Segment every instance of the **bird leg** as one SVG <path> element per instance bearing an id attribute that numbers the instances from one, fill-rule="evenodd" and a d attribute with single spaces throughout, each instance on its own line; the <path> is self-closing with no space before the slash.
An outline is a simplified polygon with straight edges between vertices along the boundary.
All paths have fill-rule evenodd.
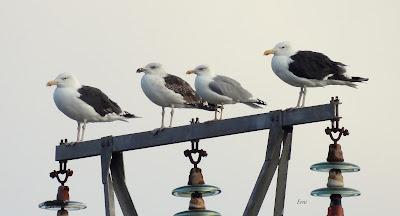
<path id="1" fill-rule="evenodd" d="M 224 106 L 222 103 L 220 108 L 221 110 L 220 116 L 220 120 L 222 120 L 222 117 Z"/>
<path id="2" fill-rule="evenodd" d="M 172 127 L 172 124 L 174 112 L 174 107 L 172 104 L 171 108 L 170 117 L 170 122 L 169 127 Z"/>
<path id="3" fill-rule="evenodd" d="M 79 142 L 80 138 L 80 136 L 81 124 L 82 123 L 78 122 L 77 131 L 77 138 L 76 142 Z"/>
<path id="4" fill-rule="evenodd" d="M 218 110 L 218 106 L 217 104 L 214 112 L 214 120 L 218 120 L 217 116 Z"/>
<path id="5" fill-rule="evenodd" d="M 305 105 L 305 99 L 307 91 L 306 87 L 303 87 L 303 97 L 302 106 L 300 107 L 304 107 Z"/>
<path id="6" fill-rule="evenodd" d="M 165 108 L 166 107 L 162 107 L 162 114 L 161 112 L 162 116 L 161 123 L 161 128 L 164 128 L 165 127 L 164 124 Z"/>
<path id="7" fill-rule="evenodd" d="M 165 128 L 164 124 L 165 108 L 166 107 L 162 107 L 162 111 L 161 115 L 162 113 L 161 123 L 161 127 L 159 128 L 157 128 L 152 131 L 153 135 L 156 135 Z"/>
<path id="8" fill-rule="evenodd" d="M 296 108 L 299 108 L 300 106 L 301 101 L 303 93 L 303 87 L 300 88 L 299 96 Z"/>
<path id="9" fill-rule="evenodd" d="M 83 141 L 84 137 L 84 135 L 86 127 L 87 120 L 84 120 L 82 127 L 82 132 L 80 141 Z"/>
<path id="10" fill-rule="evenodd" d="M 65 143 L 67 144 L 65 145 L 74 145 L 78 143 L 79 141 L 80 143 L 80 138 L 81 126 L 81 122 L 77 121 L 78 124 L 77 129 L 77 138 L 76 142 Z"/>

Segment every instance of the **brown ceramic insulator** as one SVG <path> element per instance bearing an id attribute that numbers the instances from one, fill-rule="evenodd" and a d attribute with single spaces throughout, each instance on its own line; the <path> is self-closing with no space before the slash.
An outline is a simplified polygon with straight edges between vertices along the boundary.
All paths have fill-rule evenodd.
<path id="1" fill-rule="evenodd" d="M 60 186 L 58 187 L 57 200 L 62 201 L 69 201 L 70 197 L 69 199 L 69 187 L 67 186 Z"/>
<path id="2" fill-rule="evenodd" d="M 344 185 L 343 177 L 342 174 L 341 170 L 337 169 L 332 169 L 329 171 L 328 184 L 327 182 L 327 187 L 343 187 Z"/>
<path id="3" fill-rule="evenodd" d="M 203 199 L 201 194 L 196 192 L 192 194 L 191 199 L 189 205 L 189 210 L 204 209 L 205 209 L 205 203 Z"/>
<path id="4" fill-rule="evenodd" d="M 68 216 L 68 211 L 64 210 L 60 210 L 57 212 L 57 216 Z"/>
<path id="5" fill-rule="evenodd" d="M 201 185 L 205 184 L 203 177 L 202 172 L 200 168 L 192 168 L 190 171 L 189 179 L 188 181 L 188 185 Z"/>
<path id="6" fill-rule="evenodd" d="M 342 207 L 341 204 L 341 195 L 335 194 L 334 194 L 330 196 L 331 201 L 330 206 L 328 209 L 328 213 L 327 216 L 344 216 L 344 212 Z"/>
<path id="7" fill-rule="evenodd" d="M 343 156 L 343 152 L 342 152 L 340 144 L 330 144 L 329 146 L 329 150 L 327 160 L 329 162 L 343 162 L 344 160 Z"/>
<path id="8" fill-rule="evenodd" d="M 327 216 L 344 216 L 344 212 L 342 206 L 331 206 L 328 208 L 328 212 Z"/>

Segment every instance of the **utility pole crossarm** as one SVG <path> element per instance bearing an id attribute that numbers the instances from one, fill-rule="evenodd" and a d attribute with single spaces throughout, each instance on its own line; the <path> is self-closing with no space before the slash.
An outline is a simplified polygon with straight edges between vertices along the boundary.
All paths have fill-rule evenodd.
<path id="1" fill-rule="evenodd" d="M 113 152 L 119 152 L 159 146 L 199 139 L 203 139 L 248 132 L 260 130 L 269 129 L 274 125 L 274 122 L 279 121 L 282 127 L 330 120 L 335 118 L 335 102 L 330 102 L 332 103 L 320 105 L 295 109 L 271 111 L 271 112 L 222 120 L 202 123 L 171 128 L 167 128 L 156 135 L 150 131 L 130 134 L 112 137 L 113 141 Z M 81 142 L 74 145 L 61 145 L 56 147 L 56 161 L 70 160 L 88 157 L 101 155 L 102 149 L 102 139 L 98 139 Z"/>

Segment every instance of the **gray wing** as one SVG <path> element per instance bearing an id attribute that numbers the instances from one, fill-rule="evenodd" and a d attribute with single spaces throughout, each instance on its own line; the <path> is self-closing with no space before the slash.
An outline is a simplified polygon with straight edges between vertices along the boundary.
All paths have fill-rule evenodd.
<path id="1" fill-rule="evenodd" d="M 218 94 L 229 97 L 236 101 L 246 101 L 250 98 L 252 98 L 252 94 L 242 87 L 240 83 L 233 79 L 225 76 L 219 75 L 215 77 L 214 77 L 213 81 L 209 83 L 209 85 L 210 89 Z"/>

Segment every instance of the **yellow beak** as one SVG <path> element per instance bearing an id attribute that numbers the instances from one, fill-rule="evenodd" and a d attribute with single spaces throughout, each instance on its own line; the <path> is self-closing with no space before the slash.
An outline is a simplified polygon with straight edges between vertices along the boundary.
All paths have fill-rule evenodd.
<path id="1" fill-rule="evenodd" d="M 196 72 L 193 70 L 189 70 L 185 73 L 188 74 L 194 74 Z"/>
<path id="2" fill-rule="evenodd" d="M 47 82 L 47 86 L 57 85 L 59 83 L 55 80 L 50 80 L 52 81 Z"/>
<path id="3" fill-rule="evenodd" d="M 271 54 L 275 54 L 275 51 L 272 49 L 268 50 L 267 49 L 264 53 L 265 56 L 266 54 L 266 56 Z"/>

